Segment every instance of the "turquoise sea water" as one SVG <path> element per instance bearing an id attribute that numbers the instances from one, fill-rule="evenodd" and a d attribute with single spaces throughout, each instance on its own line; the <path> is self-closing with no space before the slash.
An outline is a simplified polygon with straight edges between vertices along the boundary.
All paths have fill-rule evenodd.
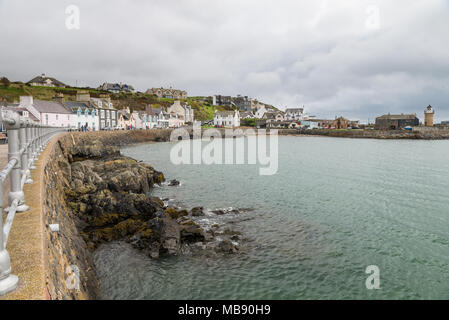
<path id="1" fill-rule="evenodd" d="M 149 163 L 158 170 L 163 171 L 168 179 L 176 178 L 183 183 L 180 188 L 164 187 L 154 189 L 154 196 L 174 199 L 177 204 L 187 207 L 203 206 L 210 209 L 231 207 L 257 209 L 236 217 L 209 217 L 219 223 L 229 223 L 246 237 L 240 254 L 222 257 L 212 257 L 189 255 L 152 260 L 123 243 L 114 243 L 102 247 L 95 255 L 101 285 L 102 297 L 108 299 L 449 299 L 449 141 L 360 140 L 317 137 L 279 137 L 279 170 L 275 176 L 259 176 L 258 165 L 188 165 L 176 166 L 170 163 L 171 142 L 134 146 L 122 150 L 123 154 Z M 367 290 L 365 268 L 374 264 L 380 268 L 381 289 Z"/>

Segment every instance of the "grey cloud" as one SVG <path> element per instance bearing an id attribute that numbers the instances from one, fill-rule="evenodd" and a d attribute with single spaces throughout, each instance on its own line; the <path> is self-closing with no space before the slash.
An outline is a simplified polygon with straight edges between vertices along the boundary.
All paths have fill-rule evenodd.
<path id="1" fill-rule="evenodd" d="M 430 103 L 437 109 L 437 120 L 449 119 L 449 32 L 449 8 L 444 0 L 389 1 L 385 0 L 357 1 L 273 1 L 269 0 L 227 1 L 183 0 L 176 1 L 74 0 L 46 0 L 36 1 L 14 0 L 0 0 L 0 49 L 1 72 L 13 80 L 27 81 L 36 75 L 44 72 L 70 84 L 96 86 L 105 81 L 118 81 L 127 82 L 142 90 L 155 86 L 173 86 L 188 90 L 190 95 L 233 94 L 245 94 L 280 107 L 306 105 L 309 112 L 321 117 L 347 116 L 364 120 L 386 112 L 416 112 L 421 118 L 424 107 Z M 71 4 L 79 5 L 81 12 L 81 30 L 71 32 L 65 28 L 65 7 Z M 378 5 L 380 16 L 380 30 L 371 30 L 366 27 L 367 5 Z"/>

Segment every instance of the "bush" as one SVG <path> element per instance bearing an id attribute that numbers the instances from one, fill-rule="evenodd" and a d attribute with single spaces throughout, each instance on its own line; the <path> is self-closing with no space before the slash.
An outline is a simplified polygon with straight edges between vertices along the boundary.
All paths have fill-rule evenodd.
<path id="1" fill-rule="evenodd" d="M 0 80 L 0 84 L 1 82 L 5 88 L 6 86 L 6 88 L 10 86 L 11 82 L 6 77 L 2 77 Z"/>
<path id="2" fill-rule="evenodd" d="M 243 119 L 242 124 L 244 125 L 242 126 L 252 127 L 256 127 L 256 120 L 254 119 Z"/>

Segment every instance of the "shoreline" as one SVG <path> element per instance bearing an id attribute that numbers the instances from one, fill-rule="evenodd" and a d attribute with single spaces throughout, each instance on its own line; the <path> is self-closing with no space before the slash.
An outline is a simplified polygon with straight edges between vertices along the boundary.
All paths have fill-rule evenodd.
<path id="1" fill-rule="evenodd" d="M 97 240 L 91 236 L 110 241 L 117 237 L 124 237 L 142 231 L 140 221 L 137 225 L 131 221 L 127 224 L 122 224 L 117 228 L 113 227 L 125 222 L 120 219 L 129 217 L 112 215 L 113 211 L 124 209 L 119 206 L 104 216 L 98 208 L 104 208 L 104 204 L 91 202 L 91 198 L 98 198 L 111 203 L 115 203 L 111 196 L 98 189 L 94 184 L 96 177 L 100 174 L 106 175 L 110 173 L 120 175 L 130 168 L 140 168 L 145 176 L 149 166 L 130 158 L 107 152 L 111 148 L 117 150 L 121 147 L 169 141 L 172 130 L 143 130 L 138 131 L 67 133 L 59 137 L 51 147 L 50 156 L 45 168 L 42 192 L 48 195 L 43 205 L 46 244 L 45 251 L 48 263 L 47 286 L 50 299 L 94 299 L 98 297 L 98 280 L 92 258 L 94 246 Z M 165 205 L 158 203 L 159 199 L 150 199 L 150 205 L 138 197 L 131 200 L 139 205 L 143 204 L 158 209 L 153 211 L 163 211 L 177 220 L 193 215 L 185 209 L 178 209 L 165 212 Z M 66 289 L 66 268 L 73 265 L 79 266 L 81 274 L 81 290 L 77 292 Z M 133 190 L 139 194 L 147 187 L 140 185 L 142 176 L 140 172 L 134 176 L 124 176 L 121 181 L 112 183 L 119 187 L 116 191 L 133 189 L 132 184 L 140 184 Z M 83 231 L 93 221 L 108 230 L 86 236 L 94 245 L 86 243 Z M 204 232 L 196 225 L 186 221 L 187 225 L 190 229 L 186 236 L 204 237 Z M 84 221 L 78 215 L 73 213 L 73 209 L 79 213 L 97 208 L 90 222 Z M 292 130 L 281 132 L 281 136 L 327 136 L 322 134 L 307 135 L 303 132 Z M 80 188 L 77 193 L 71 194 L 73 178 L 76 174 L 80 181 L 87 179 L 88 185 L 78 182 Z M 60 225 L 60 233 L 52 233 L 48 225 L 56 223 Z M 176 236 L 169 242 L 177 248 L 180 238 Z M 109 189 L 110 180 L 101 183 L 103 190 Z M 72 199 L 85 199 L 85 204 L 80 201 L 66 201 L 70 195 Z M 88 167 L 91 173 L 79 176 Z M 96 197 L 96 191 L 103 192 L 103 197 Z M 232 251 L 236 249 L 228 245 L 224 250 Z M 127 195 L 123 195 L 125 203 L 130 203 Z M 143 248 L 148 247 L 148 242 L 141 242 Z M 178 230 L 177 223 L 171 223 L 174 229 Z M 159 174 L 155 172 L 149 175 L 154 178 Z M 101 142 L 102 146 L 94 144 L 95 140 Z"/>
<path id="2" fill-rule="evenodd" d="M 320 136 L 336 138 L 365 139 L 390 140 L 449 140 L 449 131 L 443 130 L 406 131 L 390 130 L 392 131 L 372 130 L 339 130 L 317 129 L 310 130 L 310 129 L 304 130 L 289 129 L 285 130 L 279 130 L 279 135 L 288 136 Z"/>
<path id="3" fill-rule="evenodd" d="M 449 130 L 438 129 L 434 128 L 421 128 L 415 131 L 395 130 L 363 130 L 365 129 L 343 130 L 317 129 L 266 129 L 267 135 L 269 134 L 271 130 L 277 130 L 279 136 L 288 136 L 323 137 L 338 138 L 361 139 L 392 140 L 449 140 Z M 226 130 L 231 130 L 236 133 L 234 137 L 248 136 L 245 130 L 254 130 L 257 136 L 257 128 L 247 127 L 240 127 L 238 128 L 215 128 L 201 129 L 201 133 L 209 129 L 214 129 L 219 131 L 224 138 L 225 136 Z M 193 137 L 193 129 L 189 128 L 188 130 L 191 140 Z M 170 131 L 175 129 L 166 129 Z"/>
<path id="4" fill-rule="evenodd" d="M 215 254 L 230 254 L 237 253 L 239 249 L 230 239 L 239 235 L 231 231 L 220 238 L 214 234 L 226 226 L 218 226 L 219 229 L 207 229 L 195 222 L 197 217 L 205 217 L 206 211 L 201 206 L 189 209 L 164 204 L 162 199 L 148 195 L 154 186 L 165 182 L 164 175 L 149 165 L 121 154 L 120 147 L 168 141 L 170 130 L 161 131 L 121 132 L 113 134 L 107 133 L 67 133 L 57 139 L 52 150 L 53 154 L 46 165 L 42 191 L 49 196 L 43 207 L 46 227 L 44 231 L 48 239 L 46 257 L 48 262 L 47 287 L 50 299 L 75 299 L 88 300 L 101 298 L 99 281 L 93 256 L 99 245 L 119 241 L 125 241 L 151 258 L 156 259 L 160 257 L 181 254 L 182 245 L 191 245 L 201 242 L 206 250 Z M 80 282 L 78 291 L 70 290 L 66 285 L 67 268 L 78 268 Z M 60 229 L 58 233 L 52 233 L 48 225 L 59 223 Z M 174 180 L 168 185 L 176 187 L 180 183 Z M 220 216 L 229 212 L 216 211 Z"/>
<path id="5" fill-rule="evenodd" d="M 101 209 L 105 208 L 108 201 L 112 210 L 115 204 L 119 204 L 111 194 L 104 189 L 109 188 L 109 183 L 102 182 L 97 174 L 91 170 L 89 175 L 83 173 L 84 168 L 98 168 L 108 174 L 117 176 L 125 172 L 127 168 L 131 168 L 128 172 L 130 176 L 123 176 L 123 180 L 115 182 L 118 187 L 133 188 L 138 193 L 138 188 L 148 190 L 150 184 L 160 178 L 158 174 L 147 166 L 117 154 L 120 146 L 126 146 L 135 143 L 142 143 L 162 141 L 168 141 L 170 131 L 165 130 L 146 132 L 94 132 L 82 133 L 76 132 L 64 134 L 56 138 L 49 151 L 50 155 L 45 165 L 43 181 L 41 185 L 42 194 L 47 195 L 42 208 L 43 212 L 45 245 L 44 250 L 45 259 L 48 263 L 46 278 L 46 285 L 49 297 L 53 300 L 89 300 L 99 298 L 99 286 L 92 255 L 92 249 L 85 240 L 83 233 L 90 224 L 102 223 Z M 130 197 L 133 203 L 151 208 L 158 205 L 156 199 L 149 199 L 145 196 L 125 194 L 122 198 Z M 73 271 L 72 266 L 76 266 L 79 272 L 79 290 L 70 290 L 66 284 L 67 272 Z M 103 217 L 108 227 L 126 216 L 118 217 L 112 214 Z M 133 226 L 132 220 L 113 230 L 105 230 L 113 233 L 125 231 Z M 68 201 L 71 195 L 75 195 L 77 199 L 84 200 L 89 203 L 92 198 L 106 203 L 92 203 L 87 205 L 81 201 Z M 79 179 L 86 179 L 92 183 L 77 185 L 77 190 L 73 190 L 75 177 Z M 59 224 L 60 230 L 56 234 L 49 229 L 51 224 Z M 86 210 L 96 212 L 86 220 L 81 213 Z M 128 213 L 125 205 L 116 208 Z M 100 142 L 104 146 L 94 145 L 95 141 Z M 93 194 L 97 191 L 101 192 L 98 197 Z M 134 172 L 136 178 L 130 178 Z M 112 160 L 107 163 L 108 156 Z M 115 194 L 120 195 L 120 191 Z"/>

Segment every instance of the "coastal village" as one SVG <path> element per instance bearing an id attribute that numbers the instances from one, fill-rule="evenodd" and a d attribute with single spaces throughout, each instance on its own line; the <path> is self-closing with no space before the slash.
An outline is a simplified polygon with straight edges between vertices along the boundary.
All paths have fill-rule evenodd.
<path id="1" fill-rule="evenodd" d="M 362 124 L 357 120 L 351 120 L 341 116 L 336 116 L 332 119 L 321 119 L 309 114 L 304 106 L 297 108 L 287 108 L 283 111 L 248 96 L 237 95 L 236 97 L 219 95 L 208 97 L 189 97 L 187 91 L 170 88 L 150 88 L 144 93 L 137 92 L 132 85 L 120 83 L 104 83 L 97 88 L 73 88 L 54 78 L 42 74 L 26 82 L 10 82 L 6 77 L 0 78 L 0 108 L 17 112 L 23 117 L 40 124 L 80 131 L 139 130 L 178 128 L 191 125 L 196 121 L 201 121 L 202 126 L 220 128 L 254 127 L 259 129 L 336 130 L 424 130 L 445 128 L 449 125 L 449 121 L 434 124 L 434 109 L 430 105 L 424 109 L 424 122 L 422 123 L 416 114 L 388 114 L 377 117 L 374 124 Z M 29 94 L 9 95 L 20 90 L 26 93 L 26 88 L 50 89 L 54 94 L 43 98 Z M 145 104 L 145 99 L 150 99 L 152 103 Z"/>

